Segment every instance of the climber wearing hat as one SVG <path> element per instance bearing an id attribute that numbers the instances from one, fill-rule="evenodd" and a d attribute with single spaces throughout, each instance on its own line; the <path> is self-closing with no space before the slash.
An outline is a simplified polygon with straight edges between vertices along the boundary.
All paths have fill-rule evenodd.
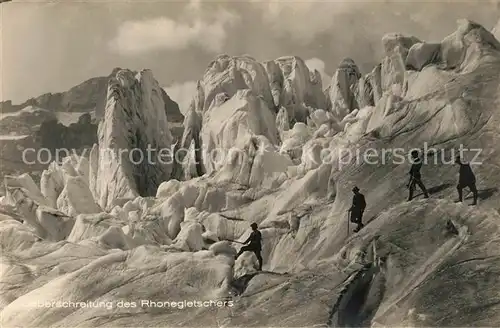
<path id="1" fill-rule="evenodd" d="M 422 166 L 422 161 L 420 158 L 418 151 L 415 150 L 411 152 L 413 162 L 409 173 L 410 177 L 409 183 L 407 185 L 408 189 L 409 187 L 409 192 L 408 201 L 412 201 L 414 191 L 417 184 L 424 194 L 424 198 L 429 198 L 428 192 L 424 184 L 422 183 L 420 170 Z"/>
<path id="2" fill-rule="evenodd" d="M 259 269 L 257 270 L 261 271 L 262 269 L 262 264 L 263 260 L 261 254 L 262 245 L 261 247 L 262 236 L 261 233 L 258 229 L 258 227 L 256 223 L 251 223 L 252 232 L 249 237 L 243 244 L 251 243 L 249 245 L 245 246 L 242 247 L 239 252 L 236 256 L 236 260 L 244 251 L 249 251 L 253 252 L 256 256 L 258 260 L 259 264 Z"/>
<path id="3" fill-rule="evenodd" d="M 366 207 L 366 204 L 364 195 L 359 192 L 360 189 L 356 186 L 351 190 L 354 194 L 352 201 L 352 205 L 348 211 L 351 215 L 350 216 L 350 221 L 358 224 L 357 228 L 353 232 L 357 232 L 364 226 L 362 222 L 362 218 L 364 211 Z"/>
<path id="4" fill-rule="evenodd" d="M 459 174 L 459 181 L 457 187 L 459 198 L 457 202 L 462 202 L 463 198 L 463 189 L 467 187 L 473 192 L 473 201 L 472 205 L 477 205 L 478 192 L 476 186 L 476 179 L 474 174 L 469 163 L 463 163 L 460 156 L 455 157 L 455 163 L 460 165 Z"/>

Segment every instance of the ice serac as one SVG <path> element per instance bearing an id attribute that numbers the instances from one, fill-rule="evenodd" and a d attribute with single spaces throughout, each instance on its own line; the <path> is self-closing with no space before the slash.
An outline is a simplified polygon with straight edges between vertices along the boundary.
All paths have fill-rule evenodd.
<path id="1" fill-rule="evenodd" d="M 183 125 L 184 125 L 184 129 L 182 139 L 175 144 L 174 151 L 177 157 L 173 167 L 172 178 L 181 180 L 185 179 L 189 179 L 194 176 L 199 176 L 203 174 L 201 146 L 201 139 L 200 135 L 202 126 L 202 113 L 195 111 L 194 107 L 191 107 L 186 114 Z M 189 149 L 188 153 L 184 152 Z"/>
<path id="2" fill-rule="evenodd" d="M 358 81 L 362 77 L 358 67 L 352 59 L 346 58 L 341 62 L 332 79 L 330 85 L 326 90 L 328 98 L 328 108 L 334 115 L 336 119 L 341 120 L 353 110 L 359 107 L 353 90 Z"/>
<path id="3" fill-rule="evenodd" d="M 324 108 L 326 101 L 322 91 L 321 79 L 318 72 L 310 72 L 304 61 L 296 56 L 287 56 L 261 63 L 249 56 L 236 56 L 220 55 L 210 64 L 203 77 L 198 83 L 192 106 L 197 111 L 202 112 L 209 109 L 216 95 L 223 93 L 230 98 L 239 90 L 248 89 L 252 90 L 254 94 L 262 98 L 273 112 L 277 113 L 280 107 L 286 108 L 289 114 L 290 120 L 305 122 L 308 112 L 308 107 L 317 108 Z"/>
<path id="4" fill-rule="evenodd" d="M 99 126 L 98 167 L 96 177 L 97 183 L 96 192 L 99 196 L 99 205 L 104 208 L 109 208 L 115 199 L 122 198 L 134 198 L 138 196 L 153 196 L 161 182 L 169 179 L 172 169 L 172 165 L 168 158 L 162 158 L 165 154 L 164 150 L 170 149 L 172 142 L 172 137 L 168 128 L 163 92 L 150 70 L 144 70 L 137 73 L 125 69 L 117 70 L 114 76 L 110 78 L 104 118 Z"/>
<path id="5" fill-rule="evenodd" d="M 269 83 L 266 72 L 263 65 L 250 56 L 241 56 L 233 57 L 226 55 L 220 55 L 210 64 L 203 77 L 198 83 L 197 90 L 194 101 L 194 107 L 196 111 L 201 112 L 208 110 L 217 95 L 223 93 L 230 97 L 236 94 L 238 90 L 249 89 L 254 91 L 256 95 L 260 95 L 270 108 L 273 102 L 269 87 Z"/>
<path id="6" fill-rule="evenodd" d="M 406 64 L 409 69 L 421 70 L 428 65 L 437 65 L 439 68 L 447 70 L 464 70 L 466 65 L 470 65 L 473 60 L 471 56 L 475 56 L 476 59 L 491 50 L 500 50 L 500 44 L 498 40 L 492 33 L 496 32 L 494 29 L 491 33 L 482 26 L 472 21 L 462 19 L 457 21 L 457 30 L 439 43 L 430 43 L 420 42 L 413 45 L 410 49 L 406 60 Z"/>
<path id="7" fill-rule="evenodd" d="M 369 106 L 374 106 L 375 104 L 374 96 L 374 92 L 371 79 L 372 79 L 372 74 L 368 74 L 363 76 L 358 80 L 357 84 L 353 86 L 354 88 L 354 92 L 355 100 L 359 108 L 363 108 Z"/>
<path id="8" fill-rule="evenodd" d="M 483 101 L 487 98 L 478 94 L 487 93 L 485 88 L 481 93 L 477 88 L 490 82 L 486 80 L 474 81 L 478 78 L 473 75 L 479 68 L 496 67 L 500 50 L 500 44 L 493 35 L 481 26 L 473 22 L 465 20 L 459 20 L 457 30 L 446 38 L 440 43 L 439 52 L 430 45 L 422 43 L 416 43 L 411 47 L 408 57 L 412 67 L 423 66 L 420 71 L 409 70 L 405 72 L 405 87 L 403 91 L 399 82 L 385 92 L 376 107 L 368 125 L 368 132 L 376 129 L 381 136 L 385 136 L 425 128 L 421 135 L 425 135 L 437 143 L 456 138 L 484 121 L 485 114 L 478 111 L 478 101 Z M 431 47 L 427 53 L 425 47 Z M 431 121 L 432 125 L 424 124 Z M 433 97 L 428 98 L 431 93 Z"/>
<path id="9" fill-rule="evenodd" d="M 425 66 L 440 63 L 440 55 L 441 45 L 438 43 L 430 43 L 420 42 L 413 45 L 410 49 L 407 56 L 406 61 L 406 69 L 421 71 Z"/>
<path id="10" fill-rule="evenodd" d="M 321 109 L 326 109 L 327 107 L 327 100 L 324 93 L 323 89 L 324 87 L 321 74 L 318 70 L 315 69 L 314 71 L 310 72 L 310 76 L 312 85 L 312 94 L 313 92 L 312 98 L 314 101 L 316 106 L 314 107 Z"/>
<path id="11" fill-rule="evenodd" d="M 264 63 L 268 76 L 270 88 L 273 100 L 273 105 L 277 107 L 280 105 L 282 97 L 282 92 L 284 84 L 284 77 L 282 72 L 278 64 L 274 61 L 268 61 Z"/>
<path id="12" fill-rule="evenodd" d="M 281 107 L 278 112 L 276 116 L 276 127 L 278 130 L 280 135 L 281 141 L 283 141 L 284 135 L 285 132 L 290 130 L 290 123 L 288 114 L 287 110 L 283 107 Z"/>
<path id="13" fill-rule="evenodd" d="M 500 40 L 500 18 L 498 22 L 496 25 L 492 30 L 492 34 L 495 36 L 497 40 Z"/>
<path id="14" fill-rule="evenodd" d="M 397 33 L 391 33 L 383 36 L 382 41 L 385 53 L 385 56 L 381 64 L 381 85 L 383 92 L 391 89 L 393 85 L 399 85 L 403 90 L 406 84 L 406 58 L 411 47 L 415 44 L 421 42 L 419 39 L 413 36 L 407 36 Z"/>
<path id="15" fill-rule="evenodd" d="M 103 210 L 96 203 L 88 186 L 88 181 L 81 176 L 67 176 L 64 187 L 57 199 L 56 204 L 58 209 L 70 216 L 75 216 L 82 213 L 99 213 Z"/>
<path id="16" fill-rule="evenodd" d="M 229 159 L 233 155 L 228 152 L 233 148 L 240 149 L 244 149 L 248 141 L 254 136 L 263 136 L 273 145 L 277 145 L 278 141 L 278 132 L 276 128 L 275 116 L 265 101 L 250 90 L 240 90 L 232 97 L 223 102 L 219 102 L 204 115 L 201 136 L 204 154 L 204 169 L 208 174 L 221 167 L 218 158 L 213 157 L 213 159 L 206 157 L 222 151 L 227 153 L 221 154 L 225 159 Z"/>
<path id="17" fill-rule="evenodd" d="M 321 77 L 317 71 L 310 72 L 304 61 L 300 57 L 294 56 L 281 57 L 273 61 L 269 61 L 264 63 L 268 76 L 274 105 L 278 108 L 283 107 L 287 109 L 288 115 L 293 121 L 304 122 L 309 114 L 308 107 L 317 108 L 325 108 L 325 101 L 322 89 Z"/>
<path id="18" fill-rule="evenodd" d="M 500 42 L 488 31 L 482 26 L 472 21 L 464 19 L 457 20 L 457 30 L 452 34 L 445 38 L 441 43 L 441 58 L 445 67 L 448 69 L 458 69 L 463 70 L 465 65 L 469 64 L 472 58 L 469 56 L 474 53 L 478 56 L 482 57 L 482 53 L 488 49 L 500 50 Z"/>

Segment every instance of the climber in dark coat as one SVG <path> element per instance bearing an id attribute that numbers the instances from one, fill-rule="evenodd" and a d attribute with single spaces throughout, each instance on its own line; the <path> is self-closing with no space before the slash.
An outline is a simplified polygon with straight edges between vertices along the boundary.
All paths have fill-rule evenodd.
<path id="1" fill-rule="evenodd" d="M 366 203 L 364 195 L 359 192 L 359 188 L 356 186 L 351 190 L 354 194 L 352 201 L 352 205 L 349 209 L 348 212 L 350 212 L 350 221 L 356 223 L 358 225 L 354 232 L 358 232 L 360 229 L 364 227 L 364 225 L 362 222 L 362 218 L 364 211 L 366 207 Z"/>
<path id="2" fill-rule="evenodd" d="M 467 187 L 473 192 L 474 199 L 472 205 L 477 205 L 478 192 L 476 186 L 476 179 L 474 174 L 469 163 L 463 163 L 460 156 L 456 156 L 455 163 L 460 165 L 459 174 L 459 181 L 457 187 L 459 198 L 457 202 L 463 202 L 463 189 Z"/>
<path id="3" fill-rule="evenodd" d="M 256 256 L 258 260 L 259 264 L 259 269 L 257 270 L 261 271 L 262 269 L 262 264 L 263 260 L 261 255 L 262 245 L 261 246 L 262 237 L 261 233 L 257 228 L 257 224 L 252 222 L 251 226 L 252 230 L 253 230 L 248 239 L 244 242 L 242 243 L 245 244 L 250 243 L 249 245 L 245 246 L 242 247 L 239 252 L 236 256 L 236 260 L 244 251 L 249 251 L 253 252 Z"/>
<path id="4" fill-rule="evenodd" d="M 417 184 L 424 194 L 424 198 L 429 198 L 428 192 L 424 184 L 422 183 L 421 178 L 420 170 L 422 166 L 422 161 L 419 155 L 418 151 L 414 150 L 411 154 L 413 162 L 409 174 L 410 174 L 410 178 L 409 182 L 407 186 L 409 188 L 409 192 L 408 201 L 412 201 L 414 191 Z"/>

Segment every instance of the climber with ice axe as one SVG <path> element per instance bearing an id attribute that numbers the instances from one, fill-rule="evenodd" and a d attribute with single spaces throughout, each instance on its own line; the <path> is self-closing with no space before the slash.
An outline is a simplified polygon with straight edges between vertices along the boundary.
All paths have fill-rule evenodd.
<path id="1" fill-rule="evenodd" d="M 348 230 L 349 228 L 349 221 L 356 223 L 358 225 L 354 232 L 358 232 L 359 230 L 365 226 L 362 222 L 362 218 L 364 211 L 366 207 L 366 203 L 364 195 L 359 192 L 360 189 L 356 186 L 351 190 L 354 194 L 352 201 L 352 204 L 348 211 L 350 215 L 348 222 Z"/>
<path id="2" fill-rule="evenodd" d="M 261 246 L 262 237 L 261 232 L 256 228 L 258 227 L 256 223 L 251 223 L 252 232 L 249 237 L 246 241 L 242 243 L 238 242 L 238 243 L 246 245 L 242 247 L 236 256 L 236 260 L 244 251 L 249 251 L 253 252 L 256 256 L 258 260 L 259 264 L 259 271 L 262 271 L 262 264 L 263 260 L 261 255 L 262 245 Z M 245 244 L 249 243 L 249 245 Z"/>

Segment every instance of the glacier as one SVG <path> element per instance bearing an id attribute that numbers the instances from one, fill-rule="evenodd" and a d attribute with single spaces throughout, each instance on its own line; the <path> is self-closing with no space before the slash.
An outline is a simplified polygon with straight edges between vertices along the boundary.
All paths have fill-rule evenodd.
<path id="1" fill-rule="evenodd" d="M 249 56 L 218 55 L 197 83 L 196 93 L 185 116 L 183 137 L 175 141 L 169 128 L 164 92 L 150 71 L 114 70 L 109 80 L 103 114 L 99 124 L 98 139 L 89 156 L 68 156 L 63 163 L 50 163 L 38 184 L 27 174 L 5 177 L 5 196 L 0 199 L 0 285 L 0 322 L 2 327 L 205 326 L 229 327 L 248 326 L 340 327 L 433 326 L 500 326 L 500 218 L 499 197 L 500 171 L 500 43 L 498 35 L 469 20 L 459 20 L 455 31 L 439 43 L 428 43 L 416 37 L 393 33 L 382 37 L 384 58 L 365 76 L 351 58 L 342 60 L 329 85 L 323 87 L 318 71 L 310 72 L 300 57 L 288 56 L 261 63 Z M 481 150 L 481 165 L 473 165 L 479 188 L 479 206 L 454 202 L 458 169 L 442 163 L 427 163 L 421 171 L 432 197 L 405 202 L 408 163 L 369 163 L 345 155 L 388 149 L 421 149 L 423 144 L 429 145 L 428 158 L 441 153 L 448 160 L 460 146 Z M 365 227 L 356 234 L 349 230 L 347 215 L 353 186 L 357 184 L 366 198 Z M 234 260 L 241 243 L 249 236 L 251 222 L 257 222 L 263 236 L 263 271 L 256 271 L 256 258 L 249 252 Z M 127 155 L 133 150 L 146 151 L 149 144 L 156 149 L 186 150 L 177 163 L 135 162 Z M 220 306 L 175 309 L 158 306 L 162 301 L 220 301 Z M 210 157 L 214 149 L 225 155 L 219 162 Z M 53 306 L 66 300 L 81 306 Z M 82 306 L 88 302 L 110 306 Z"/>

